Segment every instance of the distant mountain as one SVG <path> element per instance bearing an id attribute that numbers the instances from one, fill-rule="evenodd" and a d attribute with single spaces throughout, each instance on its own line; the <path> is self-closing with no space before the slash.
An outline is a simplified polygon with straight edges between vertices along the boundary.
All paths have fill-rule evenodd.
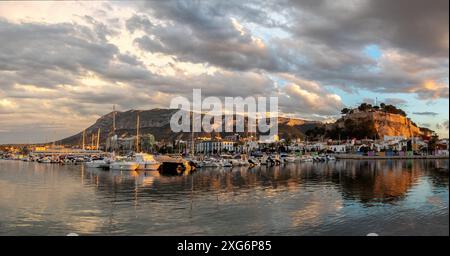
<path id="1" fill-rule="evenodd" d="M 337 139 L 355 138 L 359 139 L 368 138 L 375 138 L 382 139 L 385 135 L 392 136 L 402 136 L 406 137 L 417 136 L 430 136 L 434 132 L 426 128 L 419 127 L 407 117 L 404 111 L 391 105 L 372 106 L 365 103 L 354 109 L 342 109 L 343 116 L 334 123 L 327 124 L 316 121 L 310 121 L 299 119 L 283 117 L 278 118 L 279 127 L 278 125 L 279 137 L 292 140 L 298 138 L 304 139 L 306 136 L 311 140 L 320 138 L 324 139 L 328 138 Z M 139 112 L 140 122 L 140 135 L 152 134 L 157 141 L 163 141 L 170 142 L 177 139 L 190 140 L 192 134 L 188 133 L 173 133 L 170 127 L 170 122 L 171 116 L 179 109 L 154 109 L 150 110 L 132 110 L 121 112 L 116 110 L 116 134 L 120 137 L 125 137 L 134 136 L 136 132 L 137 117 Z M 113 113 L 111 112 L 101 117 L 92 125 L 86 129 L 86 144 L 90 143 L 92 136 L 96 136 L 100 127 L 100 142 L 103 145 L 112 132 L 113 122 Z M 82 132 L 56 142 L 59 144 L 70 145 L 80 145 L 82 142 Z M 206 137 L 210 137 L 211 133 L 195 133 L 195 136 Z M 220 135 L 224 138 L 228 135 L 232 135 L 236 134 L 235 132 L 229 133 L 222 132 Z M 249 135 L 248 131 L 239 134 L 245 136 Z M 244 130 L 247 131 L 247 125 Z"/>
<path id="2" fill-rule="evenodd" d="M 123 112 L 117 111 L 115 116 L 116 120 L 116 134 L 120 137 L 134 136 L 136 132 L 137 117 L 139 113 L 140 123 L 140 135 L 152 134 L 157 141 L 172 141 L 176 139 L 190 140 L 191 133 L 173 133 L 170 127 L 170 118 L 179 109 L 153 109 L 151 110 L 131 110 Z M 279 117 L 279 135 L 283 138 L 304 138 L 305 132 L 321 124 L 320 122 L 289 118 Z M 102 145 L 112 132 L 113 124 L 113 113 L 111 112 L 101 117 L 92 125 L 86 129 L 86 140 L 87 145 L 91 140 L 91 136 L 96 136 L 100 127 L 100 141 Z M 82 142 L 82 136 L 83 132 L 74 135 L 56 142 L 59 144 L 70 145 L 80 145 Z M 212 134 L 206 133 L 195 133 L 195 136 L 209 137 Z M 222 132 L 220 136 L 224 137 L 230 135 L 236 134 L 235 132 L 229 133 Z M 249 135 L 245 132 L 240 135 Z M 245 131 L 247 131 L 247 127 L 245 124 Z"/>

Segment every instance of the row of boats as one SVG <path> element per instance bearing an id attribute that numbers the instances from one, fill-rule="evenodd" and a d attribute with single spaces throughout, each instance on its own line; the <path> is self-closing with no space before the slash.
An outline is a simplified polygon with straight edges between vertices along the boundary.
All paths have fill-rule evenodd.
<path id="1" fill-rule="evenodd" d="M 265 155 L 261 157 L 253 157 L 249 158 L 245 155 L 238 155 L 234 156 L 228 155 L 222 155 L 218 157 L 205 157 L 204 159 L 184 158 L 180 156 L 155 156 L 143 153 L 139 153 L 130 158 L 117 159 L 113 161 L 107 159 L 95 160 L 86 163 L 87 166 L 93 168 L 108 168 L 114 170 L 127 170 L 131 171 L 136 170 L 157 170 L 167 166 L 176 165 L 180 165 L 184 168 L 188 168 L 195 169 L 207 167 L 252 167 L 260 165 L 267 165 L 271 166 L 289 163 L 302 162 L 318 162 L 335 161 L 336 157 L 329 155 L 305 156 L 283 155 Z"/>
<path id="2" fill-rule="evenodd" d="M 92 156 L 88 157 L 61 156 L 55 157 L 50 156 L 34 158 L 32 157 L 23 158 L 22 161 L 35 161 L 41 163 L 78 164 L 83 164 L 90 168 L 98 168 L 124 171 L 149 170 L 159 170 L 179 172 L 187 170 L 195 170 L 199 168 L 214 167 L 253 167 L 261 165 L 270 166 L 300 162 L 319 162 L 336 161 L 335 157 L 331 155 L 304 155 L 300 156 L 289 154 L 265 154 L 257 157 L 253 156 L 249 157 L 245 154 L 233 155 L 222 155 L 214 157 L 209 156 L 199 159 L 179 156 L 155 155 L 144 153 L 136 153 L 126 157 L 119 156 L 103 157 Z"/>

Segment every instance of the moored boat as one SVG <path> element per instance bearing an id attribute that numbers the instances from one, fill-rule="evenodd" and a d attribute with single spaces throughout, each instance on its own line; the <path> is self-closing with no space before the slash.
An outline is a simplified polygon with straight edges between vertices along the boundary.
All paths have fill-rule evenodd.
<path id="1" fill-rule="evenodd" d="M 100 168 L 105 169 L 110 168 L 110 162 L 106 160 L 102 159 L 100 160 L 95 160 L 88 162 L 85 163 L 86 167 L 91 168 Z"/>
<path id="2" fill-rule="evenodd" d="M 138 170 L 158 170 L 158 169 L 161 164 L 159 161 L 155 160 L 154 156 L 150 154 L 143 153 L 139 153 L 135 155 L 135 159 L 134 159 L 138 164 Z"/>
<path id="3" fill-rule="evenodd" d="M 128 161 L 124 160 L 122 161 L 118 160 L 120 161 L 115 161 L 111 163 L 109 167 L 110 167 L 111 170 L 115 170 L 130 171 L 134 171 L 138 168 L 139 164 L 136 162 L 132 161 Z"/>
<path id="4" fill-rule="evenodd" d="M 192 171 L 196 170 L 196 166 L 194 162 L 185 160 L 181 157 L 173 156 L 165 156 L 158 159 L 158 161 L 162 163 L 161 164 L 158 169 L 161 174 L 176 175 L 180 175 L 184 173 L 186 171 Z"/>

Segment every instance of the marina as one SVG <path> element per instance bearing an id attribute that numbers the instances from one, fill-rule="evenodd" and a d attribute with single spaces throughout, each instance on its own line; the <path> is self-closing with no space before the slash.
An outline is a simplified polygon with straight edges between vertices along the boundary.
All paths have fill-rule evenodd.
<path id="1" fill-rule="evenodd" d="M 65 235 L 73 232 L 82 235 L 318 235 L 353 235 L 362 236 L 373 232 L 382 236 L 391 235 L 448 235 L 448 160 L 349 160 L 314 162 L 302 162 L 271 166 L 260 165 L 253 168 L 243 167 L 204 167 L 195 172 L 184 172 L 180 175 L 169 175 L 155 171 L 126 171 L 89 168 L 82 164 L 76 165 L 42 164 L 35 162 L 0 160 L 0 235 Z"/>
<path id="2" fill-rule="evenodd" d="M 298 252 L 309 246 L 316 252 L 326 249 L 333 253 L 355 245 L 388 251 L 386 244 L 367 238 L 378 245 L 338 241 L 336 248 L 327 241 L 310 236 L 449 236 L 449 167 L 450 149 L 449 128 L 449 0 L 345 1 L 185 1 L 107 1 L 0 1 L 0 236 L 162 236 L 133 241 L 133 248 L 143 244 L 146 251 L 182 255 L 279 255 L 278 250 Z M 95 249 L 130 250 L 116 237 L 106 240 L 105 247 L 95 241 Z M 428 250 L 440 247 L 421 243 L 413 237 L 411 243 L 392 242 L 405 255 L 405 245 L 421 245 Z M 44 246 L 37 238 L 39 246 L 46 250 L 54 246 Z"/>

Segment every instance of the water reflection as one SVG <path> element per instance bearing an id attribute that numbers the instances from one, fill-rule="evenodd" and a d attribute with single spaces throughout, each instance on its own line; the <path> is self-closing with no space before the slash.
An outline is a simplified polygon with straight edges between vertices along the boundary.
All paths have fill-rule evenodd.
<path id="1" fill-rule="evenodd" d="M 305 163 L 271 167 L 220 169 L 211 168 L 180 176 L 162 176 L 156 171 L 138 172 L 106 171 L 94 169 L 87 169 L 82 166 L 63 166 L 7 161 L 0 162 L 0 234 L 63 234 L 74 232 L 85 234 L 182 234 L 193 235 L 197 234 L 218 235 L 246 234 L 309 235 L 313 234 L 336 235 L 342 234 L 359 235 L 377 231 L 382 234 L 448 234 L 448 160 L 379 161 L 340 161 L 328 163 Z M 418 219 L 427 224 L 419 227 L 416 223 Z"/>

